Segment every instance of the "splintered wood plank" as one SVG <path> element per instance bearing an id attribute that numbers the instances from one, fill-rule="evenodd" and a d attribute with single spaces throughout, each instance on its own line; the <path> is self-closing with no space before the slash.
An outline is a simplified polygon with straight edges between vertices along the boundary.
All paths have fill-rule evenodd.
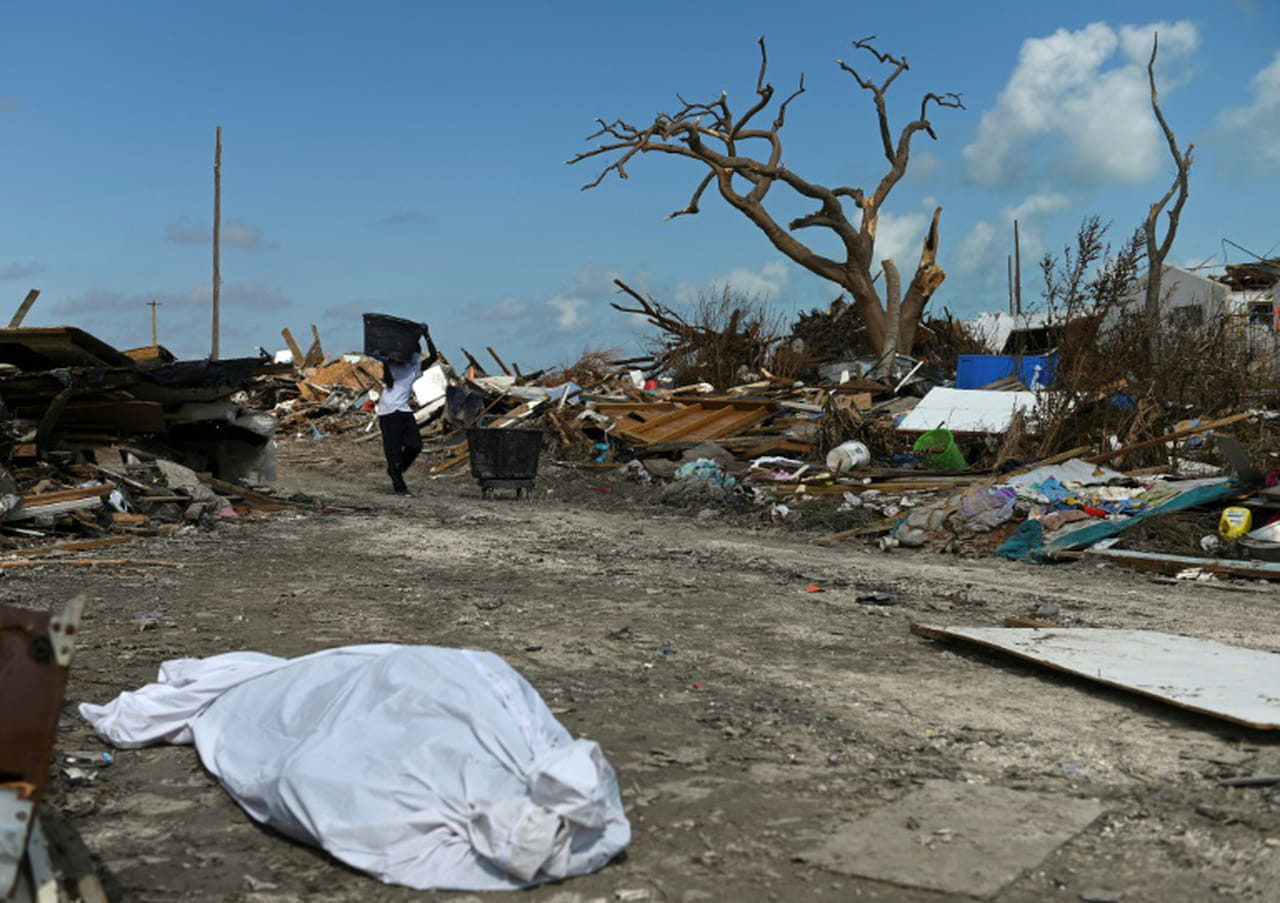
<path id="1" fill-rule="evenodd" d="M 22 557 L 32 557 L 85 550 L 127 543 L 133 541 L 133 535 L 123 535 L 92 540 L 76 541 L 36 548 L 16 550 L 10 554 Z"/>
<path id="2" fill-rule="evenodd" d="M 663 440 L 681 439 L 697 441 L 704 441 L 734 434 L 754 421 L 757 412 L 749 409 L 743 411 L 727 407 L 709 410 L 698 406 L 701 415 L 691 417 L 682 428 L 663 431 Z"/>
<path id="3" fill-rule="evenodd" d="M 727 416 L 732 416 L 735 412 L 731 409 L 721 409 L 710 411 L 695 405 L 682 410 L 675 416 L 657 426 L 650 424 L 642 431 L 644 438 L 650 442 L 705 438 L 716 434 L 716 424 Z"/>
<path id="4" fill-rule="evenodd" d="M 770 412 L 766 407 L 742 408 L 726 406 L 709 409 L 699 405 L 694 405 L 657 427 L 649 424 L 640 432 L 647 441 L 653 442 L 683 440 L 690 441 L 704 441 L 732 435 L 768 416 Z"/>
<path id="5" fill-rule="evenodd" d="M 771 412 L 768 408 L 760 407 L 758 408 L 743 408 L 736 411 L 733 415 L 716 418 L 716 435 L 698 435 L 698 439 L 709 439 L 735 435 L 741 431 L 750 428 L 768 417 Z M 725 411 L 733 410 L 727 407 Z"/>
<path id="6" fill-rule="evenodd" d="M 1280 685 L 1280 655 L 1194 638 L 1143 630 L 1088 628 L 1019 629 L 927 626 L 913 623 L 912 633 L 933 639 L 950 639 L 1005 653 L 1044 666 L 1259 730 L 1280 729 L 1280 696 L 1274 689 Z"/>
<path id="7" fill-rule="evenodd" d="M 1241 560 L 1173 555 L 1130 550 L 1089 548 L 1084 551 L 1084 556 L 1101 558 L 1122 567 L 1159 573 L 1174 574 L 1193 567 L 1222 577 L 1238 577 L 1260 579 L 1280 580 L 1280 562 L 1260 560 Z"/>
<path id="8" fill-rule="evenodd" d="M 255 510 L 266 511 L 274 511 L 287 510 L 293 506 L 272 497 L 245 487 L 218 479 L 206 474 L 197 474 L 199 479 L 220 495 L 237 497 L 243 500 L 247 506 Z"/>

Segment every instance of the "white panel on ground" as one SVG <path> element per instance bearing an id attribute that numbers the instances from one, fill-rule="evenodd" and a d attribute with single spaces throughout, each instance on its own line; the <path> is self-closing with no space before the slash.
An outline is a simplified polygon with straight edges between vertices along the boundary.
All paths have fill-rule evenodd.
<path id="1" fill-rule="evenodd" d="M 935 639 L 957 639 L 1014 655 L 1042 665 L 1258 729 L 1280 729 L 1280 655 L 1195 638 L 1143 630 L 1092 628 L 984 628 L 913 625 L 911 631 Z"/>
<path id="2" fill-rule="evenodd" d="M 1028 870 L 1033 868 L 1104 812 L 1098 800 L 930 780 L 909 795 L 837 830 L 808 861 L 833 871 L 897 885 L 988 899 Z"/>

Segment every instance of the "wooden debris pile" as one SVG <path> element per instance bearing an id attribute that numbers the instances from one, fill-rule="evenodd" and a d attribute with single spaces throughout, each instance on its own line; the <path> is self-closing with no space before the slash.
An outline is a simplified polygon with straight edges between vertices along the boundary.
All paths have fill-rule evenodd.
<path id="1" fill-rule="evenodd" d="M 32 292 L 7 329 L 0 329 L 0 548 L 14 550 L 37 541 L 71 542 L 73 551 L 110 541 L 115 545 L 137 532 L 151 532 L 274 507 L 278 504 L 240 484 L 274 479 L 274 418 L 248 406 L 246 391 L 255 378 L 268 377 L 274 367 L 262 358 L 181 362 L 160 345 L 122 351 L 75 327 L 22 327 L 21 322 L 38 292 Z"/>

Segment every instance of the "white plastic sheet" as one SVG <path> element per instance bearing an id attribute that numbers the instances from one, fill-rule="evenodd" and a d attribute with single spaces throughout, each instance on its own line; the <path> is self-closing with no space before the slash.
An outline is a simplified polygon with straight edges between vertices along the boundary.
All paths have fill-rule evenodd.
<path id="1" fill-rule="evenodd" d="M 194 743 L 204 764 L 252 817 L 384 881 L 422 889 L 489 890 L 514 889 L 596 870 L 628 845 L 630 833 L 613 771 L 595 742 L 574 738 L 558 723 L 530 683 L 492 653 L 424 646 L 373 645 L 345 647 L 290 660 L 249 652 L 164 663 L 157 683 L 123 694 L 105 706 L 81 705 L 80 712 L 106 740 L 125 748 L 160 742 Z"/>

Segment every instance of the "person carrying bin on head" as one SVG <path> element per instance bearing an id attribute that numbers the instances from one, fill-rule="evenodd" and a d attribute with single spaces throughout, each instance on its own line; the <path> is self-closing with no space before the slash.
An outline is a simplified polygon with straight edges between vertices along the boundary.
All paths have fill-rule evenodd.
<path id="1" fill-rule="evenodd" d="M 374 408 L 378 418 L 387 470 L 395 494 L 407 496 L 411 494 L 404 480 L 404 474 L 422 450 L 423 445 L 418 426 L 410 406 L 412 386 L 421 373 L 433 365 L 439 357 L 427 325 L 376 314 L 365 314 L 366 353 L 382 362 L 384 385 Z M 420 356 L 419 337 L 426 339 L 427 357 Z"/>

